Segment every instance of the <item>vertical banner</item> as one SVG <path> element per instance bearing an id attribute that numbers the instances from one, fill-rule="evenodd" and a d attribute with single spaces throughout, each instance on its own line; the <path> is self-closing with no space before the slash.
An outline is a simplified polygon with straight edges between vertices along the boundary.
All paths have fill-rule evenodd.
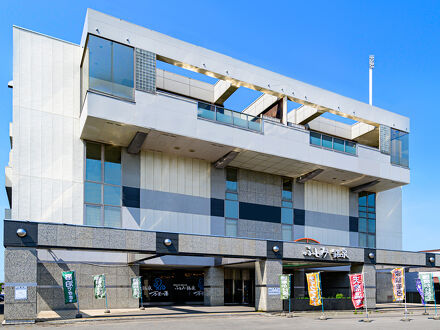
<path id="1" fill-rule="evenodd" d="M 424 294 L 422 286 L 422 283 L 420 279 L 418 277 L 416 280 L 416 286 L 417 290 L 421 297 L 421 300 L 422 304 L 425 304 L 424 298 Z"/>
<path id="2" fill-rule="evenodd" d="M 320 286 L 321 286 L 319 273 L 317 272 L 315 273 L 308 273 L 306 274 L 308 286 L 308 292 L 310 299 L 310 305 L 315 306 L 319 306 L 322 304 L 321 295 L 321 290 Z"/>
<path id="3" fill-rule="evenodd" d="M 349 274 L 350 284 L 352 295 L 352 301 L 355 309 L 361 308 L 364 307 L 365 292 L 363 274 Z"/>
<path id="4" fill-rule="evenodd" d="M 131 282 L 132 296 L 133 298 L 137 299 L 141 298 L 142 291 L 141 286 L 142 285 L 141 281 L 141 277 L 134 277 L 136 278 L 131 278 Z"/>
<path id="5" fill-rule="evenodd" d="M 393 288 L 394 300 L 392 301 L 404 301 L 405 297 L 405 269 L 403 268 L 396 268 L 391 271 L 392 275 L 392 280 Z"/>
<path id="6" fill-rule="evenodd" d="M 290 274 L 286 274 L 282 275 L 279 275 L 280 287 L 280 299 L 283 300 L 289 299 L 290 297 L 291 290 L 290 285 Z"/>
<path id="7" fill-rule="evenodd" d="M 65 302 L 65 304 L 71 303 L 75 303 L 77 302 L 76 289 L 76 284 L 75 271 L 65 271 L 63 272 L 62 273 L 63 287 Z"/>
<path id="8" fill-rule="evenodd" d="M 421 283 L 424 301 L 426 302 L 435 301 L 435 294 L 434 290 L 432 274 L 429 272 L 419 272 L 419 278 Z"/>
<path id="9" fill-rule="evenodd" d="M 99 275 L 95 275 L 94 278 L 94 294 L 96 299 L 102 299 L 106 297 L 106 293 L 105 276 L 106 275 L 103 274 Z"/>

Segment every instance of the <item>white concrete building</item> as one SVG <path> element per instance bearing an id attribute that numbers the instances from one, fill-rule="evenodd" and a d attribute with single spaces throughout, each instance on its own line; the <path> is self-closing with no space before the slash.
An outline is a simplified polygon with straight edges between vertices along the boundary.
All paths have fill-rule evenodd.
<path id="1" fill-rule="evenodd" d="M 310 239 L 321 244 L 352 248 L 402 250 L 402 187 L 410 182 L 408 144 L 409 118 L 284 76 L 93 10 L 88 10 L 80 46 L 17 27 L 13 27 L 13 121 L 10 126 L 11 146 L 10 162 L 6 170 L 6 186 L 11 206 L 11 223 L 27 221 L 50 225 L 67 224 L 75 228 L 119 228 L 135 233 L 154 233 L 156 238 L 171 237 L 179 241 L 178 256 L 146 248 L 114 248 L 98 253 L 79 242 L 77 252 L 68 251 L 62 242 L 41 242 L 44 235 L 39 225 L 36 246 L 37 274 L 51 273 L 53 281 L 45 287 L 36 289 L 36 310 L 61 308 L 59 278 L 60 264 L 84 266 L 84 262 L 122 267 L 126 285 L 109 282 L 109 289 L 126 288 L 120 293 L 108 296 L 114 306 L 134 305 L 127 295 L 129 276 L 142 275 L 145 281 L 144 300 L 147 304 L 203 301 L 203 283 L 217 293 L 205 293 L 205 303 L 256 303 L 256 308 L 271 310 L 262 300 L 255 260 L 244 251 L 224 254 L 205 253 L 205 257 L 183 250 L 182 235 L 189 234 L 212 239 L 235 238 L 284 244 Z M 166 296 L 158 296 L 153 282 L 164 274 L 176 281 L 191 277 L 193 282 L 183 284 L 202 292 L 192 296 L 169 292 Z M 262 94 L 245 109 L 224 109 L 223 103 L 241 87 L 258 91 Z M 211 84 L 158 68 L 159 61 L 216 78 L 216 84 Z M 353 125 L 321 116 L 326 113 L 352 119 Z M 239 257 L 244 267 L 228 268 Z M 80 296 L 87 296 L 87 284 L 80 288 Z M 85 269 L 80 274 L 87 283 Z M 92 299 L 85 306 L 95 306 Z"/>

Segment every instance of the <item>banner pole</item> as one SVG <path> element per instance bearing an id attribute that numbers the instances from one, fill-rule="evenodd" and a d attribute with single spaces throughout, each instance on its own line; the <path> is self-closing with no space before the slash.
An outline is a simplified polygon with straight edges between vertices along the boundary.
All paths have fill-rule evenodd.
<path id="1" fill-rule="evenodd" d="M 367 322 L 370 322 L 369 317 L 367 303 L 367 293 L 365 285 L 366 280 L 365 279 L 365 275 L 364 271 L 362 272 L 363 278 L 363 283 L 362 283 L 364 291 L 364 297 L 365 307 L 367 318 Z"/>
<path id="2" fill-rule="evenodd" d="M 143 290 L 142 277 L 139 277 L 140 285 L 140 293 L 141 305 L 140 310 L 145 310 L 145 307 L 143 305 Z"/>
<path id="3" fill-rule="evenodd" d="M 435 316 L 433 318 L 434 320 L 438 320 L 440 319 L 437 314 L 436 300 L 435 289 L 432 273 L 430 273 L 431 280 L 433 293 L 434 294 L 434 298 L 435 312 Z"/>
<path id="4" fill-rule="evenodd" d="M 291 297 L 292 287 L 291 278 L 291 274 L 289 274 L 289 315 L 291 312 Z"/>
<path id="5" fill-rule="evenodd" d="M 76 277 L 76 272 L 74 273 L 75 275 L 75 287 L 77 302 L 77 313 L 75 317 L 78 318 L 82 318 L 82 314 L 80 312 L 79 300 L 78 289 L 78 285 Z"/>
<path id="6" fill-rule="evenodd" d="M 403 273 L 404 291 L 404 300 L 405 312 L 403 321 L 409 321 L 407 313 L 407 303 L 406 298 L 407 294 L 406 289 L 406 269 L 405 267 L 401 267 L 403 268 Z"/>
<path id="7" fill-rule="evenodd" d="M 106 283 L 105 278 L 105 274 L 104 276 L 104 280 L 105 296 L 105 302 L 106 308 L 104 312 L 105 313 L 110 313 L 110 310 L 108 308 L 107 293 Z"/>
<path id="8" fill-rule="evenodd" d="M 321 272 L 318 272 L 319 280 L 319 282 L 318 291 L 321 298 L 322 314 L 322 316 L 318 319 L 322 320 L 326 320 L 327 319 L 324 312 L 324 297 L 322 296 L 322 292 L 321 288 L 322 284 L 321 277 Z"/>

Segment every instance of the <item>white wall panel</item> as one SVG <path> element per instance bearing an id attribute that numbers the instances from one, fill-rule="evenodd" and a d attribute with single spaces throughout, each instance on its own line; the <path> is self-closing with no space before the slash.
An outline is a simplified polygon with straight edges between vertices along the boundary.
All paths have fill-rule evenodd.
<path id="1" fill-rule="evenodd" d="M 349 215 L 349 188 L 325 183 L 311 180 L 305 183 L 305 210 L 342 215 Z"/>
<path id="2" fill-rule="evenodd" d="M 322 244 L 336 245 L 349 246 L 349 232 L 345 231 L 330 229 L 316 227 L 310 226 L 305 226 L 305 237 L 310 237 L 317 240 Z"/>
<path id="3" fill-rule="evenodd" d="M 146 209 L 141 209 L 140 212 L 141 219 L 140 220 L 140 228 L 145 230 L 156 231 L 162 231 L 182 233 L 203 234 L 210 234 L 210 217 L 205 215 L 200 215 L 165 211 Z"/>
<path id="4" fill-rule="evenodd" d="M 176 193 L 210 198 L 210 163 L 202 160 L 196 159 L 179 157 L 174 155 L 151 151 L 143 151 L 141 154 L 141 188 L 145 189 Z"/>
<path id="5" fill-rule="evenodd" d="M 13 100 L 14 147 L 12 160 L 13 176 L 13 199 L 12 218 L 22 220 L 73 223 L 83 224 L 83 144 L 80 138 L 79 111 L 80 62 L 82 51 L 78 46 L 18 28 L 14 28 L 13 81 L 14 81 Z"/>
<path id="6" fill-rule="evenodd" d="M 381 249 L 387 249 L 402 250 L 402 191 L 401 187 L 378 193 L 376 199 L 376 248 Z"/>

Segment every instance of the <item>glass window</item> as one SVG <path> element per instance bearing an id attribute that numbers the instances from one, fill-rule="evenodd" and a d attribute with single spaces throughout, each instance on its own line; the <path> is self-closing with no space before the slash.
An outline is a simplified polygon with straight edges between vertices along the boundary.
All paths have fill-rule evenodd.
<path id="1" fill-rule="evenodd" d="M 282 240 L 285 241 L 292 241 L 292 226 L 290 225 L 282 225 Z"/>
<path id="2" fill-rule="evenodd" d="M 367 246 L 370 248 L 375 248 L 375 235 L 368 235 L 368 242 Z"/>
<path id="3" fill-rule="evenodd" d="M 376 221 L 374 220 L 369 220 L 368 223 L 368 231 L 369 233 L 373 233 L 373 235 L 376 231 Z"/>
<path id="4" fill-rule="evenodd" d="M 238 200 L 238 195 L 235 193 L 226 193 L 226 199 L 233 200 Z"/>
<path id="5" fill-rule="evenodd" d="M 105 146 L 100 144 L 86 142 L 86 162 L 84 190 L 85 216 L 84 222 L 89 225 L 119 227 L 121 226 L 121 202 L 122 198 L 121 175 L 121 151 L 119 147 L 109 146 Z M 100 169 L 104 167 L 104 174 Z"/>
<path id="6" fill-rule="evenodd" d="M 344 140 L 338 138 L 334 138 L 333 146 L 334 150 L 340 151 L 344 152 L 345 150 L 345 145 Z"/>
<path id="7" fill-rule="evenodd" d="M 362 247 L 367 247 L 367 234 L 361 233 L 359 233 L 359 246 Z"/>
<path id="8" fill-rule="evenodd" d="M 102 185 L 97 183 L 89 182 L 85 182 L 85 196 L 84 198 L 86 203 L 100 204 L 102 203 L 101 194 L 101 189 Z"/>
<path id="9" fill-rule="evenodd" d="M 292 179 L 283 179 L 282 198 L 282 200 L 292 201 L 292 191 L 293 183 Z"/>
<path id="10" fill-rule="evenodd" d="M 325 135 L 322 135 L 322 146 L 326 148 L 332 149 L 333 147 L 333 138 L 329 136 Z"/>
<path id="11" fill-rule="evenodd" d="M 394 164 L 406 167 L 409 167 L 409 135 L 408 133 L 391 128 L 391 163 Z"/>
<path id="12" fill-rule="evenodd" d="M 237 169 L 233 168 L 227 168 L 226 171 L 226 190 L 231 191 L 237 191 Z"/>
<path id="13" fill-rule="evenodd" d="M 104 204 L 109 205 L 121 206 L 121 188 L 120 186 L 116 186 L 104 185 Z"/>
<path id="14" fill-rule="evenodd" d="M 225 108 L 216 107 L 217 112 L 216 113 L 217 118 L 216 116 L 217 121 L 223 122 L 224 123 L 231 124 L 233 123 L 232 118 L 232 111 L 224 109 Z"/>
<path id="15" fill-rule="evenodd" d="M 235 237 L 237 236 L 237 220 L 230 219 L 226 219 L 226 227 L 225 234 L 226 236 Z"/>
<path id="16" fill-rule="evenodd" d="M 282 201 L 282 207 L 284 207 L 293 208 L 293 204 L 292 202 Z"/>
<path id="17" fill-rule="evenodd" d="M 360 196 L 359 199 L 359 205 L 362 206 L 366 206 L 367 204 L 367 197 L 365 196 Z"/>
<path id="18" fill-rule="evenodd" d="M 85 217 L 86 217 L 85 223 L 86 225 L 97 226 L 101 226 L 101 206 L 90 205 L 86 205 L 86 213 Z"/>
<path id="19" fill-rule="evenodd" d="M 88 56 L 89 88 L 94 90 L 129 99 L 134 99 L 134 52 L 133 48 L 105 39 L 89 34 L 86 53 Z M 84 61 L 88 60 L 86 55 Z M 83 61 L 83 66 L 85 65 Z"/>
<path id="20" fill-rule="evenodd" d="M 310 132 L 310 144 L 314 145 L 321 146 L 321 134 L 314 132 Z"/>
<path id="21" fill-rule="evenodd" d="M 238 201 L 225 200 L 225 217 L 237 219 L 239 214 L 238 209 L 239 205 Z"/>
<path id="22" fill-rule="evenodd" d="M 92 181 L 101 182 L 102 178 L 101 177 L 101 145 L 93 143 L 87 142 L 86 145 L 86 180 Z"/>
<path id="23" fill-rule="evenodd" d="M 120 207 L 106 206 L 104 208 L 104 226 L 109 227 L 121 227 L 121 209 Z"/>
<path id="24" fill-rule="evenodd" d="M 365 212 L 359 212 L 359 217 L 363 217 L 366 218 L 367 217 L 367 213 Z"/>
<path id="25" fill-rule="evenodd" d="M 282 208 L 281 211 L 281 222 L 284 224 L 293 224 L 293 209 L 286 208 Z"/>
<path id="26" fill-rule="evenodd" d="M 359 232 L 367 232 L 367 219 L 363 218 L 359 218 Z"/>
<path id="27" fill-rule="evenodd" d="M 104 182 L 107 183 L 117 185 L 121 185 L 121 151 L 119 147 L 109 146 L 105 145 L 105 153 L 104 176 Z"/>
<path id="28" fill-rule="evenodd" d="M 375 199 L 376 195 L 373 193 L 368 195 L 368 203 L 369 209 L 373 207 L 374 208 L 375 206 Z M 374 209 L 372 210 L 374 211 Z"/>
<path id="29" fill-rule="evenodd" d="M 356 143 L 349 141 L 345 141 L 345 152 L 353 154 L 356 154 Z"/>

